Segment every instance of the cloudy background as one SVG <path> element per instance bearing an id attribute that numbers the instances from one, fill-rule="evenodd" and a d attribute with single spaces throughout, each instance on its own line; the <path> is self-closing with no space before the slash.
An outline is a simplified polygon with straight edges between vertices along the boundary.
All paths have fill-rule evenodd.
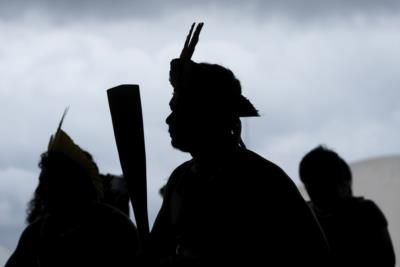
<path id="1" fill-rule="evenodd" d="M 153 221 L 161 201 L 156 190 L 166 181 L 172 170 L 189 156 L 172 149 L 164 120 L 167 115 L 171 88 L 168 82 L 169 59 L 178 56 L 189 27 L 193 21 L 205 21 L 205 26 L 193 59 L 222 64 L 232 69 L 242 83 L 244 93 L 261 112 L 262 118 L 247 119 L 243 122 L 245 140 L 250 148 L 278 164 L 298 183 L 297 167 L 300 159 L 307 151 L 321 143 L 329 145 L 350 162 L 366 158 L 400 153 L 400 107 L 398 103 L 400 78 L 400 1 L 349 0 L 331 1 L 200 1 L 196 3 L 188 1 L 108 1 L 0 0 L 0 119 L 3 123 L 0 134 L 0 265 L 14 248 L 24 225 L 25 209 L 37 182 L 39 154 L 45 150 L 50 134 L 54 132 L 64 107 L 71 106 L 63 128 L 82 146 L 93 154 L 102 172 L 120 173 L 119 165 L 105 91 L 109 88 L 124 83 L 135 83 L 141 86 L 147 152 L 150 220 Z"/>

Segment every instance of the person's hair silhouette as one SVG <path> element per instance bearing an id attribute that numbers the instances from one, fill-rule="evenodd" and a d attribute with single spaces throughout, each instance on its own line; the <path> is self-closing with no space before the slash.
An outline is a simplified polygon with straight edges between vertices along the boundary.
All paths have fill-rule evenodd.
<path id="1" fill-rule="evenodd" d="M 329 243 L 334 253 L 336 261 L 338 266 L 372 266 L 393 267 L 395 264 L 395 258 L 393 249 L 387 226 L 387 222 L 383 214 L 373 201 L 360 197 L 354 197 L 352 191 L 352 176 L 351 171 L 347 163 L 335 152 L 323 146 L 318 146 L 305 155 L 301 161 L 299 169 L 301 182 L 303 182 L 311 200 L 310 205 L 314 211 L 325 233 Z"/>
<path id="2" fill-rule="evenodd" d="M 239 264 L 249 265 L 300 266 L 328 266 L 328 250 L 321 231 L 311 212 L 292 181 L 279 167 L 244 147 L 240 137 L 240 117 L 258 116 L 258 112 L 246 97 L 242 95 L 240 83 L 230 70 L 219 65 L 192 62 L 189 55 L 195 50 L 189 39 L 186 43 L 180 59 L 171 60 L 170 81 L 175 90 L 170 102 L 171 114 L 166 118 L 173 147 L 192 154 L 193 159 L 182 164 L 172 173 L 164 190 L 163 204 L 152 229 L 151 239 L 156 259 L 160 263 L 174 265 L 203 266 Z M 198 27 L 193 38 L 197 42 L 199 31 Z M 317 257 L 311 251 L 318 252 Z"/>
<path id="3" fill-rule="evenodd" d="M 42 156 L 39 166 L 41 170 L 39 182 L 33 198 L 29 205 L 27 221 L 28 225 L 22 234 L 17 247 L 6 264 L 6 267 L 23 266 L 124 266 L 134 265 L 136 261 L 137 241 L 136 229 L 133 223 L 123 213 L 112 207 L 102 203 L 103 191 L 103 183 L 99 175 L 98 168 L 90 154 L 77 146 L 67 134 L 59 127 L 55 135 L 51 138 L 48 149 Z"/>
<path id="4" fill-rule="evenodd" d="M 101 199 L 102 190 L 95 187 L 92 180 L 81 167 L 68 157 L 61 153 L 53 152 L 46 152 L 41 155 L 41 159 L 39 165 L 41 172 L 39 178 L 39 183 L 34 193 L 34 197 L 30 202 L 28 207 L 27 222 L 32 223 L 38 219 L 50 213 L 62 213 L 70 211 L 76 211 L 76 209 L 80 209 L 87 204 Z M 86 152 L 87 158 L 92 162 L 92 156 Z"/>
<path id="5" fill-rule="evenodd" d="M 304 156 L 300 164 L 299 172 L 301 181 L 303 182 L 310 197 L 315 205 L 326 207 L 335 204 L 342 199 L 346 199 L 352 196 L 352 174 L 350 169 L 346 162 L 334 152 L 322 146 L 319 146 Z"/>

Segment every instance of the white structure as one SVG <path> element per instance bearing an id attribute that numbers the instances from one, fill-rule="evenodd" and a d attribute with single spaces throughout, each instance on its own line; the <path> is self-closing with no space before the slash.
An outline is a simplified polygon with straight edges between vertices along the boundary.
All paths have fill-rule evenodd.
<path id="1" fill-rule="evenodd" d="M 396 262 L 400 261 L 400 155 L 398 156 L 391 156 L 365 160 L 350 164 L 353 174 L 353 189 L 355 195 L 364 196 L 375 201 L 384 213 L 389 223 L 389 228 L 396 254 Z M 398 267 L 400 264 L 396 264 Z"/>

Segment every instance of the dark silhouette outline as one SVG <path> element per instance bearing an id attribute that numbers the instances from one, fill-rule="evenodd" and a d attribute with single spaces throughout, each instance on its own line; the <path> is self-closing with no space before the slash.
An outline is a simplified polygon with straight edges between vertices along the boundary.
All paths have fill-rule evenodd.
<path id="1" fill-rule="evenodd" d="M 204 63 L 196 63 L 190 60 L 202 25 L 194 32 L 194 45 L 191 41 L 192 26 L 180 58 L 171 60 L 170 81 L 174 88 L 173 96 L 170 102 L 171 114 L 166 118 L 173 147 L 191 154 L 192 159 L 177 167 L 171 175 L 165 188 L 165 193 L 162 206 L 151 232 L 151 238 L 155 263 L 165 266 L 229 266 L 234 263 L 243 266 L 330 266 L 329 251 L 320 227 L 292 181 L 278 166 L 245 148 L 240 136 L 241 128 L 240 117 L 259 115 L 249 100 L 242 96 L 240 83 L 231 71 L 219 65 Z"/>
<path id="2" fill-rule="evenodd" d="M 50 141 L 48 151 L 42 154 L 39 166 L 41 170 L 39 182 L 29 206 L 27 219 L 28 225 L 22 234 L 16 249 L 6 264 L 6 267 L 25 266 L 38 266 L 42 267 L 51 266 L 134 266 L 137 261 L 136 254 L 138 247 L 138 239 L 136 229 L 134 225 L 127 216 L 117 209 L 103 203 L 103 182 L 99 175 L 98 169 L 90 154 L 74 144 L 71 138 L 61 129 L 61 122 L 59 128 Z"/>
<path id="3" fill-rule="evenodd" d="M 391 267 L 395 266 L 395 257 L 393 247 L 387 227 L 387 222 L 383 213 L 373 201 L 360 197 L 353 196 L 352 187 L 352 176 L 350 168 L 347 164 L 337 153 L 323 146 L 318 146 L 305 155 L 300 164 L 300 177 L 311 199 L 310 204 L 316 215 L 325 233 L 335 257 L 336 262 L 338 267 L 367 267 L 371 266 L 387 267 Z"/>
<path id="4" fill-rule="evenodd" d="M 144 132 L 140 93 L 138 85 L 121 85 L 107 90 L 108 101 L 114 132 L 114 134 L 122 170 L 127 186 L 138 230 L 140 251 L 144 251 L 146 246 L 149 234 L 149 228 L 147 204 L 147 189 L 146 160 Z"/>

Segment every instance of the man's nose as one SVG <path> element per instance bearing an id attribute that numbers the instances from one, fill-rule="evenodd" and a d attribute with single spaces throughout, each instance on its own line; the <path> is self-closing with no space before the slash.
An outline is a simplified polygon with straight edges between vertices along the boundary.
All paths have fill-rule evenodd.
<path id="1" fill-rule="evenodd" d="M 167 117 L 165 121 L 167 125 L 170 125 L 172 123 L 172 119 L 173 115 L 171 112 Z"/>

